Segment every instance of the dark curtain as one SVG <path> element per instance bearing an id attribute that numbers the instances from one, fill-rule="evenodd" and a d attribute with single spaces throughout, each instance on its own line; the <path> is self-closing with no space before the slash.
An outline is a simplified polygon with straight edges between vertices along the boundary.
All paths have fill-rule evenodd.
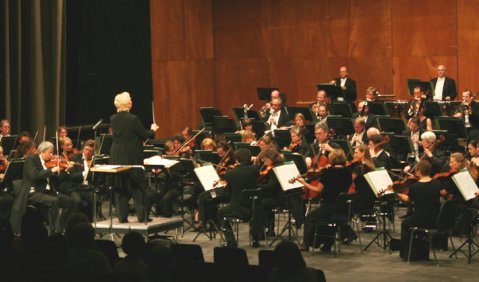
<path id="1" fill-rule="evenodd" d="M 0 53 L 0 118 L 11 119 L 12 133 L 15 134 L 22 130 L 28 130 L 34 134 L 39 129 L 40 135 L 36 140 L 43 139 L 43 127 L 47 127 L 47 138 L 53 134 L 58 125 L 64 124 L 66 88 L 65 82 L 66 70 L 65 55 L 66 43 L 65 18 L 66 0 L 0 0 L 2 4 L 0 8 Z"/>

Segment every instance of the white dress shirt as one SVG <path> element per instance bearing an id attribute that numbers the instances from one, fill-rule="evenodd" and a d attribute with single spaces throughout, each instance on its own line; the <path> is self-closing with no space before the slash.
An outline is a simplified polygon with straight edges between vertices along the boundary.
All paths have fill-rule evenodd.
<path id="1" fill-rule="evenodd" d="M 435 90 L 433 100 L 438 101 L 442 101 L 443 97 L 442 98 L 443 92 L 443 90 L 445 81 L 445 77 L 439 78 L 438 76 L 437 82 L 435 88 Z"/>

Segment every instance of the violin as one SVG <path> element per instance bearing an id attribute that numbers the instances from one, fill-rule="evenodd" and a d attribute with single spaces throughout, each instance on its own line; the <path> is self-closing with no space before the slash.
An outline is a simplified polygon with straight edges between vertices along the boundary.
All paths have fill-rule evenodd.
<path id="1" fill-rule="evenodd" d="M 56 166 L 59 166 L 61 170 L 62 169 L 66 169 L 69 165 L 69 163 L 68 161 L 65 157 L 53 156 L 49 159 L 50 160 L 45 161 L 45 166 L 50 169 Z"/>
<path id="2" fill-rule="evenodd" d="M 383 195 L 388 191 L 393 191 L 396 193 L 408 194 L 409 193 L 409 189 L 411 185 L 419 180 L 419 178 L 415 175 L 408 175 L 408 176 L 401 179 L 402 180 L 397 180 L 392 183 L 394 184 L 387 187 L 387 188 L 380 191 L 379 190 L 378 197 L 379 197 Z"/>
<path id="3" fill-rule="evenodd" d="M 5 172 L 8 165 L 8 163 L 5 159 L 1 159 L 0 162 L 0 172 Z"/>
<path id="4" fill-rule="evenodd" d="M 62 154 L 62 156 L 66 158 L 69 161 L 72 157 L 78 153 L 78 150 L 76 148 L 72 148 L 72 150 L 68 152 L 63 151 Z"/>
<path id="5" fill-rule="evenodd" d="M 260 169 L 259 176 L 257 179 L 257 183 L 261 182 L 266 179 L 266 178 L 268 174 L 271 170 L 273 168 L 272 164 L 271 166 L 265 166 L 265 168 L 261 170 Z"/>

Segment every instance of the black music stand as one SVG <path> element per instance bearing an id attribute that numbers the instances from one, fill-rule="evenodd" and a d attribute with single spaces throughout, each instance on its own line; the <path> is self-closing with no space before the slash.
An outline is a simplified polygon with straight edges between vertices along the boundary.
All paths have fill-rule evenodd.
<path id="1" fill-rule="evenodd" d="M 222 112 L 217 109 L 213 107 L 200 107 L 200 114 L 202 118 L 202 122 L 203 126 L 207 128 L 211 128 L 212 122 L 214 116 L 222 116 Z"/>
<path id="2" fill-rule="evenodd" d="M 252 156 L 257 156 L 260 152 L 261 150 L 259 146 L 253 146 L 248 143 L 239 142 L 235 142 L 234 145 L 235 149 L 238 149 L 243 148 L 248 150 L 251 152 Z"/>
<path id="3" fill-rule="evenodd" d="M 295 115 L 299 113 L 301 113 L 304 117 L 306 121 L 312 122 L 317 119 L 316 118 L 314 114 L 311 109 L 312 108 L 306 107 L 292 107 L 288 106 L 287 109 L 291 120 L 294 120 Z"/>
<path id="4" fill-rule="evenodd" d="M 344 136 L 352 134 L 354 134 L 354 128 L 352 120 L 348 117 L 344 117 L 328 116 L 326 120 L 327 124 L 329 128 L 335 131 L 335 135 L 338 136 Z"/>
<path id="5" fill-rule="evenodd" d="M 236 130 L 236 125 L 234 121 L 227 116 L 214 116 L 212 120 L 212 131 L 216 134 L 228 132 L 235 132 Z"/>
<path id="6" fill-rule="evenodd" d="M 257 89 L 258 99 L 264 101 L 270 101 L 271 99 L 271 93 L 275 90 L 279 90 L 278 88 L 272 87 L 258 87 Z"/>
<path id="7" fill-rule="evenodd" d="M 369 113 L 382 116 L 386 116 L 389 115 L 389 112 L 386 106 L 383 102 L 369 102 L 368 101 L 367 106 L 369 110 Z"/>
<path id="8" fill-rule="evenodd" d="M 282 148 L 287 147 L 291 144 L 291 138 L 290 131 L 287 129 L 276 129 L 272 132 L 274 132 L 275 140 L 278 146 L 278 148 Z"/>
<path id="9" fill-rule="evenodd" d="M 304 194 L 304 190 L 300 188 L 296 188 L 298 189 L 293 189 L 288 191 L 284 191 L 284 194 L 286 198 L 286 206 L 288 213 L 287 221 L 285 225 L 284 225 L 282 229 L 270 243 L 269 246 L 270 248 L 277 240 L 284 239 L 283 234 L 287 231 L 288 233 L 287 240 L 292 241 L 293 239 L 293 232 L 295 237 L 299 245 L 299 238 L 295 227 L 292 220 L 293 218 L 291 208 L 291 198 L 300 196 L 300 195 Z"/>
<path id="10" fill-rule="evenodd" d="M 205 162 L 214 164 L 218 164 L 220 162 L 220 158 L 218 154 L 214 152 L 207 150 L 195 150 L 195 159 L 201 162 Z"/>
<path id="11" fill-rule="evenodd" d="M 390 144 L 397 156 L 398 160 L 406 161 L 408 157 L 409 154 L 414 153 L 415 153 L 414 147 L 410 137 L 409 136 L 399 135 L 393 135 L 390 139 Z"/>
<path id="12" fill-rule="evenodd" d="M 398 135 L 401 135 L 402 133 L 406 128 L 406 126 L 403 119 L 399 118 L 381 117 L 377 117 L 377 121 L 378 125 L 380 131 L 385 132 L 393 132 Z"/>
<path id="13" fill-rule="evenodd" d="M 387 228 L 386 224 L 390 211 L 391 203 L 395 201 L 396 193 L 392 193 L 390 194 L 386 194 L 378 198 L 374 206 L 376 218 L 378 219 L 380 218 L 382 222 L 381 226 L 378 226 L 378 228 L 381 227 L 381 229 L 376 235 L 368 244 L 364 249 L 365 252 L 373 243 L 375 243 L 384 250 L 388 248 L 390 240 L 393 239 Z"/>
<path id="14" fill-rule="evenodd" d="M 467 139 L 468 137 L 463 118 L 455 117 L 437 117 L 436 121 L 439 129 L 442 130 L 446 130 L 448 133 L 452 134 L 456 134 L 457 138 L 462 138 Z"/>
<path id="15" fill-rule="evenodd" d="M 243 107 L 232 107 L 231 110 L 237 120 L 240 121 L 245 118 L 244 113 L 245 112 Z M 249 118 L 257 120 L 261 120 L 259 113 L 255 110 L 250 110 L 252 109 L 248 110 L 247 111 L 247 118 Z"/>
<path id="16" fill-rule="evenodd" d="M 259 137 L 263 136 L 266 130 L 266 123 L 264 121 L 260 120 L 254 120 L 253 123 L 253 130 L 256 134 L 257 137 Z"/>
<path id="17" fill-rule="evenodd" d="M 303 134 L 306 139 L 307 142 L 309 143 L 313 143 L 315 139 L 315 124 L 306 124 L 305 127 L 306 130 L 305 131 Z"/>
<path id="18" fill-rule="evenodd" d="M 462 216 L 465 218 L 466 224 L 466 229 L 464 233 L 466 234 L 466 239 L 459 247 L 455 249 L 453 253 L 448 256 L 451 258 L 455 255 L 457 259 L 457 253 L 459 252 L 465 255 L 468 259 L 469 265 L 473 256 L 479 253 L 479 244 L 476 240 L 476 226 L 478 222 L 478 208 L 473 206 L 469 206 L 462 212 Z M 471 200 L 465 203 L 468 204 L 474 200 Z"/>
<path id="19" fill-rule="evenodd" d="M 98 147 L 98 151 L 97 154 L 102 155 L 109 155 L 112 144 L 113 139 L 111 134 L 101 134 L 99 138 L 99 142 L 96 143 L 101 145 Z"/>
<path id="20" fill-rule="evenodd" d="M 308 169 L 306 165 L 306 163 L 303 156 L 299 154 L 293 153 L 290 151 L 282 151 L 282 153 L 286 161 L 290 161 L 294 162 L 297 167 L 299 172 L 302 174 L 306 173 Z"/>
<path id="21" fill-rule="evenodd" d="M 449 132 L 445 130 L 434 130 L 432 131 L 436 136 L 436 140 L 438 140 L 442 138 L 445 138 L 438 146 L 437 148 L 442 150 L 445 152 L 463 152 L 464 148 L 459 146 L 457 142 L 457 135 Z"/>
<path id="22" fill-rule="evenodd" d="M 334 115 L 350 118 L 352 117 L 352 113 L 351 104 L 346 102 L 334 102 L 330 104 L 328 104 L 328 108 L 329 114 Z"/>
<path id="23" fill-rule="evenodd" d="M 420 79 L 412 78 L 411 79 L 407 79 L 406 82 L 409 96 L 413 96 L 413 91 L 416 86 L 420 86 L 421 79 L 420 81 Z"/>
<path id="24" fill-rule="evenodd" d="M 242 137 L 241 134 L 237 133 L 224 133 L 224 137 L 227 142 L 241 142 Z"/>
<path id="25" fill-rule="evenodd" d="M 333 84 L 325 83 L 320 83 L 316 84 L 317 91 L 324 90 L 331 99 L 331 101 L 338 101 L 338 98 L 342 98 L 344 101 L 344 93 L 341 87 L 337 85 Z"/>
<path id="26" fill-rule="evenodd" d="M 424 114 L 429 117 L 435 117 L 442 116 L 442 109 L 440 104 L 436 101 L 425 101 L 423 106 L 427 109 L 426 110 Z"/>
<path id="27" fill-rule="evenodd" d="M 12 135 L 8 136 L 5 136 L 1 138 L 1 142 L 0 142 L 5 156 L 9 156 L 11 150 L 15 149 L 15 147 L 17 143 L 17 135 Z"/>
<path id="28" fill-rule="evenodd" d="M 93 193 L 92 198 L 93 196 L 93 213 L 95 225 L 96 226 L 97 219 L 104 220 L 105 218 L 102 213 L 102 202 L 103 204 L 102 194 L 105 195 L 111 196 L 111 193 L 106 194 L 108 187 L 105 185 L 106 181 L 106 173 L 96 173 L 89 170 L 87 177 L 89 185 L 92 189 Z M 109 161 L 109 156 L 99 155 L 94 155 L 92 161 L 91 167 L 95 167 L 97 165 L 107 165 Z M 98 193 L 101 196 L 99 201 L 97 197 Z M 112 197 L 109 201 L 113 201 Z M 101 204 L 97 206 L 97 203 Z"/>
<path id="29" fill-rule="evenodd" d="M 353 155 L 353 150 L 350 142 L 346 139 L 332 139 L 330 142 L 338 144 L 344 152 L 347 159 L 350 160 L 352 159 Z"/>
<path id="30" fill-rule="evenodd" d="M 12 182 L 15 180 L 24 178 L 23 177 L 23 169 L 25 160 L 23 158 L 21 159 L 13 159 L 8 166 L 4 174 L 4 176 L 2 181 L 3 187 L 12 187 Z"/>

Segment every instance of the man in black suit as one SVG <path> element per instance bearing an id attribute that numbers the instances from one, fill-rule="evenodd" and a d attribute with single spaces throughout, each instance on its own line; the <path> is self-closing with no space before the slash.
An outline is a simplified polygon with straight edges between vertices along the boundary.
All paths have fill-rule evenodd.
<path id="1" fill-rule="evenodd" d="M 423 132 L 419 125 L 420 123 L 419 117 L 412 117 L 408 122 L 408 128 L 403 131 L 402 135 L 409 137 L 410 137 L 412 143 L 415 151 L 414 153 L 416 158 L 418 159 L 419 155 L 419 146 L 421 139 L 421 135 Z"/>
<path id="2" fill-rule="evenodd" d="M 468 132 L 468 136 L 470 140 L 473 139 L 478 140 L 479 136 L 479 103 L 474 100 L 475 97 L 472 91 L 467 89 L 462 92 L 462 101 L 460 112 L 454 115 L 455 116 L 464 118 L 466 128 Z"/>
<path id="3" fill-rule="evenodd" d="M 356 82 L 352 79 L 348 77 L 348 70 L 346 66 L 341 66 L 339 70 L 339 77 L 338 77 L 331 81 L 331 84 L 334 84 L 341 87 L 343 91 L 345 97 L 344 99 L 351 104 L 351 105 L 354 110 L 354 101 L 357 99 Z"/>
<path id="4" fill-rule="evenodd" d="M 363 118 L 365 122 L 365 126 L 366 130 L 372 127 L 376 126 L 376 118 L 377 118 L 375 114 L 369 113 L 369 109 L 368 102 L 364 101 L 360 101 L 358 105 L 358 112 L 352 114 L 352 118 L 355 119 L 358 117 L 362 117 Z"/>
<path id="5" fill-rule="evenodd" d="M 431 79 L 432 84 L 434 89 L 434 93 L 433 100 L 436 101 L 450 101 L 455 99 L 457 95 L 455 80 L 446 76 L 447 68 L 443 65 L 439 65 L 437 68 L 438 77 Z"/>
<path id="6" fill-rule="evenodd" d="M 349 140 L 353 148 L 364 144 L 368 144 L 368 139 L 366 131 L 366 126 L 364 118 L 360 117 L 357 117 L 354 121 L 354 129 L 355 133 L 349 136 Z"/>
<path id="7" fill-rule="evenodd" d="M 251 208 L 248 204 L 241 201 L 240 196 L 243 189 L 254 189 L 256 186 L 256 181 L 259 175 L 257 167 L 250 165 L 251 161 L 251 151 L 244 149 L 239 149 L 235 151 L 234 156 L 237 164 L 235 168 L 230 170 L 224 175 L 224 179 L 227 184 L 226 188 L 229 192 L 231 197 L 229 206 L 224 207 L 218 211 L 218 218 L 220 225 L 224 231 L 227 246 L 237 246 L 237 244 L 230 223 L 224 220 L 224 216 L 236 216 L 241 218 L 248 219 L 251 217 Z M 263 210 L 259 209 L 255 209 L 255 214 L 253 218 L 258 220 L 253 220 L 251 230 L 253 241 L 253 245 L 257 247 L 259 237 L 262 231 L 263 224 L 262 215 L 257 213 L 263 213 Z"/>
<path id="8" fill-rule="evenodd" d="M 271 130 L 273 130 L 279 128 L 288 126 L 290 121 L 290 117 L 282 107 L 282 103 L 281 99 L 277 98 L 273 98 L 271 102 L 271 106 L 272 110 L 271 111 L 266 117 L 267 123 L 269 126 Z"/>
<path id="9" fill-rule="evenodd" d="M 34 205 L 48 206 L 50 215 L 51 224 L 54 229 L 52 232 L 62 233 L 72 214 L 76 211 L 74 202 L 72 198 L 66 195 L 60 193 L 55 189 L 64 181 L 68 178 L 67 172 L 61 170 L 58 165 L 51 168 L 47 168 L 46 163 L 51 157 L 53 153 L 53 143 L 44 140 L 38 147 L 38 153 L 28 158 L 25 162 L 23 170 L 23 175 L 22 190 L 30 193 L 29 198 L 30 202 Z M 59 222 L 56 218 L 60 217 Z M 62 210 L 60 216 L 60 208 Z"/>
<path id="10" fill-rule="evenodd" d="M 369 146 L 371 151 L 372 151 L 371 155 L 372 159 L 373 160 L 376 167 L 383 167 L 388 170 L 391 169 L 392 163 L 390 154 L 383 149 L 383 147 L 384 139 L 382 135 L 378 134 L 379 135 L 374 135 L 369 141 Z"/>

